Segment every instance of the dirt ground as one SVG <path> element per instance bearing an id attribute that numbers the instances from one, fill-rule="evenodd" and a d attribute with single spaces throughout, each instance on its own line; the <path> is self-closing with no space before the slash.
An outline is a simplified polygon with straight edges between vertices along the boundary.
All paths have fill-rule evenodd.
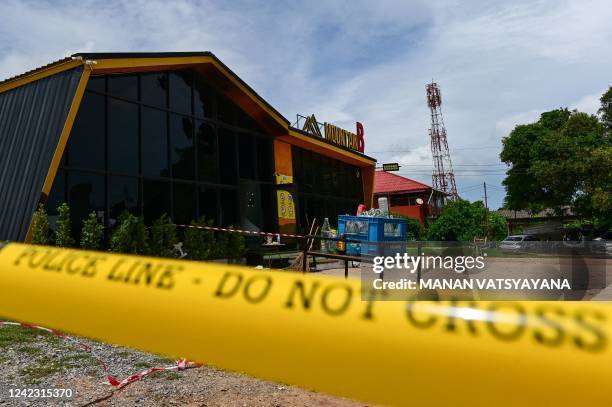
<path id="1" fill-rule="evenodd" d="M 84 406 L 88 405 L 105 406 L 171 406 L 175 405 L 186 406 L 338 406 L 347 407 L 365 405 L 353 401 L 301 389 L 293 386 L 261 380 L 244 375 L 205 366 L 178 371 L 157 372 L 117 390 L 107 383 L 104 372 L 99 363 L 100 358 L 108 364 L 110 374 L 121 380 L 132 374 L 153 367 L 173 366 L 175 361 L 126 348 L 77 338 L 92 347 L 92 353 L 84 351 L 73 343 L 44 332 L 16 326 L 0 326 L 0 406 Z M 12 398 L 9 390 L 25 388 L 44 389 L 71 389 L 74 395 L 70 398 Z"/>

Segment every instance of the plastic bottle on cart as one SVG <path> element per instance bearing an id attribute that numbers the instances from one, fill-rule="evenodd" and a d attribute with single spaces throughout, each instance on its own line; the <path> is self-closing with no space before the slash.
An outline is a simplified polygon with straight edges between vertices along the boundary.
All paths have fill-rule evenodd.
<path id="1" fill-rule="evenodd" d="M 329 219 L 326 217 L 321 228 L 321 237 L 326 238 L 330 237 L 331 232 L 331 228 L 329 223 Z M 328 252 L 329 245 L 329 241 L 324 239 L 321 239 L 321 251 L 324 252 Z"/>

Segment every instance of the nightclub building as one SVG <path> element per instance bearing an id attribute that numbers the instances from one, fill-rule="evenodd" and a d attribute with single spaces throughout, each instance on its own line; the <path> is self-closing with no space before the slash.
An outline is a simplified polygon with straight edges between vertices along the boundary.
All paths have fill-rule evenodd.
<path id="1" fill-rule="evenodd" d="M 204 216 L 216 225 L 275 232 L 303 231 L 309 221 L 329 217 L 332 223 L 338 214 L 353 214 L 361 202 L 371 208 L 374 184 L 375 160 L 363 154 L 363 126 L 358 122 L 354 133 L 328 123 L 321 124 L 312 116 L 299 118 L 293 125 L 210 52 L 174 52 L 170 53 L 88 53 L 78 54 L 0 82 L 0 240 L 29 240 L 32 216 L 39 203 L 45 204 L 52 222 L 59 204 L 66 202 L 70 205 L 74 226 L 94 210 L 107 228 L 113 228 L 124 209 L 143 217 L 147 225 L 166 212 L 179 225 Z"/>

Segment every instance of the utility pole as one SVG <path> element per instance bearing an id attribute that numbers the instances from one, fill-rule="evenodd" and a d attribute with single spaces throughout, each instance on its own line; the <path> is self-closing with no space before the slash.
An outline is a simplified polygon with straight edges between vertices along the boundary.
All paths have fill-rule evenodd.
<path id="1" fill-rule="evenodd" d="M 488 204 L 487 193 L 486 182 L 487 181 L 483 182 L 484 192 L 484 202 L 486 210 L 485 213 L 485 236 L 488 237 L 489 233 L 489 213 Z"/>
<path id="2" fill-rule="evenodd" d="M 483 182 L 484 189 L 484 193 L 485 207 L 488 211 L 488 207 L 487 194 L 486 182 Z"/>

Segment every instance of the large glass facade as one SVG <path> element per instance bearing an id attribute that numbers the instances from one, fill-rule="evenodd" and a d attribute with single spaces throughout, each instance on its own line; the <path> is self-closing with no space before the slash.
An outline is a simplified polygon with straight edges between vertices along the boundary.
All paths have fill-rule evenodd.
<path id="1" fill-rule="evenodd" d="M 177 223 L 185 223 L 203 216 L 221 226 L 233 225 L 275 231 L 276 225 L 275 200 L 273 142 L 245 112 L 224 96 L 194 70 L 166 71 L 91 77 L 48 201 L 48 212 L 53 216 L 59 203 L 68 202 L 71 206 L 76 238 L 86 215 L 95 210 L 108 228 L 113 227 L 124 210 L 143 216 L 147 225 L 166 212 Z M 254 202 L 259 206 L 255 212 L 250 205 Z"/>
<path id="2" fill-rule="evenodd" d="M 332 225 L 337 224 L 337 214 L 355 214 L 357 207 L 364 200 L 362 181 L 362 176 L 360 168 L 342 162 L 298 147 L 292 147 L 293 168 L 295 188 L 293 192 L 297 197 L 297 202 L 298 226 L 302 231 L 306 231 L 306 226 L 316 218 L 319 225 L 326 216 Z"/>

